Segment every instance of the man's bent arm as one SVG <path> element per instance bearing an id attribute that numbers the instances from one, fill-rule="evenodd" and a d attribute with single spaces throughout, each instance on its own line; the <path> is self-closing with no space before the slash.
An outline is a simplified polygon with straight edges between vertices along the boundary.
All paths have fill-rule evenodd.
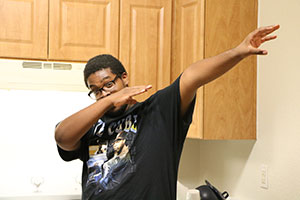
<path id="1" fill-rule="evenodd" d="M 99 100 L 91 105 L 79 111 L 68 117 L 59 123 L 55 130 L 55 139 L 57 144 L 63 149 L 69 151 L 76 150 L 80 145 L 80 140 L 84 135 L 98 120 L 100 118 L 109 110 L 114 107 L 119 107 L 126 104 L 132 104 L 136 103 L 133 97 L 147 91 L 153 86 L 148 85 L 145 86 L 126 87 L 119 91 Z"/>
<path id="2" fill-rule="evenodd" d="M 93 124 L 97 122 L 99 118 L 101 118 L 109 109 L 113 107 L 113 105 L 109 98 L 104 98 L 79 111 L 68 117 L 59 123 L 55 130 L 55 139 L 57 143 L 62 149 L 70 151 L 77 149 L 80 145 L 80 140 L 83 136 L 90 128 Z"/>

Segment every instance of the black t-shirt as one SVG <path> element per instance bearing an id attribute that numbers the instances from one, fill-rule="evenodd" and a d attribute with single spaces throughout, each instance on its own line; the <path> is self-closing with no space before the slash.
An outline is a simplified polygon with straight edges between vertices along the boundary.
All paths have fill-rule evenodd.
<path id="1" fill-rule="evenodd" d="M 186 114 L 183 118 L 180 113 L 180 102 L 179 77 L 174 83 L 164 89 L 159 91 L 143 102 L 136 104 L 128 110 L 122 115 L 116 118 L 101 118 L 85 135 L 81 140 L 81 145 L 79 149 L 75 151 L 65 151 L 58 147 L 59 153 L 62 159 L 68 161 L 80 158 L 83 162 L 82 187 L 83 192 L 82 199 L 96 200 L 171 200 L 176 199 L 176 187 L 179 161 L 185 139 L 192 117 L 195 99 L 191 104 Z"/>

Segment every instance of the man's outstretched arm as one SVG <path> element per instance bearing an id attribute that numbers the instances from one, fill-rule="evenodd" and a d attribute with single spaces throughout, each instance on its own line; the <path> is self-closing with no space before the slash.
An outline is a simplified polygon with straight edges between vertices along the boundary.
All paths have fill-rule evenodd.
<path id="1" fill-rule="evenodd" d="M 279 25 L 274 25 L 270 26 L 264 27 L 259 28 L 248 34 L 248 36 L 244 39 L 242 43 L 236 47 L 230 50 L 224 52 L 216 56 L 199 61 L 193 64 L 186 69 L 183 73 L 180 79 L 181 108 L 181 114 L 184 115 L 191 102 L 195 95 L 198 88 L 203 85 L 217 78 L 228 71 L 243 59 L 251 55 L 267 55 L 267 51 L 259 48 L 261 44 L 267 41 L 275 39 L 277 37 L 274 35 L 269 35 L 273 32 L 278 29 L 279 29 Z"/>

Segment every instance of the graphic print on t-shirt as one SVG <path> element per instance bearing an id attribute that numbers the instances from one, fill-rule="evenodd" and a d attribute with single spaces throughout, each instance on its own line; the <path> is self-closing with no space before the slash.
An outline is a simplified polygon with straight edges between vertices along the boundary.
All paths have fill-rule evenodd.
<path id="1" fill-rule="evenodd" d="M 89 151 L 90 157 L 87 162 L 88 170 L 88 177 L 85 189 L 91 191 L 95 194 L 97 194 L 103 191 L 110 190 L 114 188 L 125 178 L 134 171 L 135 165 L 131 149 L 137 134 L 137 115 L 131 115 L 131 114 L 117 121 L 107 124 L 106 124 L 100 119 L 95 126 L 94 132 L 94 136 L 97 140 L 96 144 L 89 145 Z M 106 139 L 110 137 L 114 139 Z"/>

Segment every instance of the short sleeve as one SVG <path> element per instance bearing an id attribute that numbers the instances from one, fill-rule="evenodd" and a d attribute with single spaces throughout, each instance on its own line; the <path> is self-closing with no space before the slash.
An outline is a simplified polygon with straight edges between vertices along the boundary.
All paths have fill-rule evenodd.
<path id="1" fill-rule="evenodd" d="M 187 110 L 187 111 L 184 116 L 181 116 L 181 105 L 180 86 L 180 80 L 181 74 L 171 85 L 162 90 L 161 90 L 157 93 L 158 95 L 158 99 L 160 107 L 164 110 L 169 108 L 171 110 L 172 114 L 177 116 L 179 121 L 181 121 L 183 126 L 189 126 L 192 121 L 192 116 L 193 114 L 196 97 L 194 97 L 194 98 Z"/>
<path id="2" fill-rule="evenodd" d="M 79 158 L 79 150 L 80 148 L 74 151 L 68 151 L 64 150 L 57 145 L 58 152 L 61 158 L 65 161 L 71 161 Z"/>
<path id="3" fill-rule="evenodd" d="M 173 145 L 177 148 L 181 148 L 186 137 L 187 132 L 192 120 L 195 102 L 195 97 L 193 100 L 184 116 L 181 115 L 181 107 L 180 84 L 180 75 L 172 84 L 165 88 L 157 92 L 152 98 L 152 110 L 154 107 L 157 111 L 156 113 L 158 114 L 157 119 L 161 119 L 160 126 L 165 128 L 164 130 L 168 132 L 168 138 L 173 141 Z"/>
<path id="4" fill-rule="evenodd" d="M 81 159 L 79 160 L 85 161 L 89 158 L 87 157 L 88 153 L 88 147 L 87 141 L 91 131 L 91 128 L 81 139 L 81 143 L 79 148 L 73 151 L 67 151 L 63 149 L 57 145 L 58 152 L 61 158 L 65 161 L 71 161 L 77 159 Z"/>

